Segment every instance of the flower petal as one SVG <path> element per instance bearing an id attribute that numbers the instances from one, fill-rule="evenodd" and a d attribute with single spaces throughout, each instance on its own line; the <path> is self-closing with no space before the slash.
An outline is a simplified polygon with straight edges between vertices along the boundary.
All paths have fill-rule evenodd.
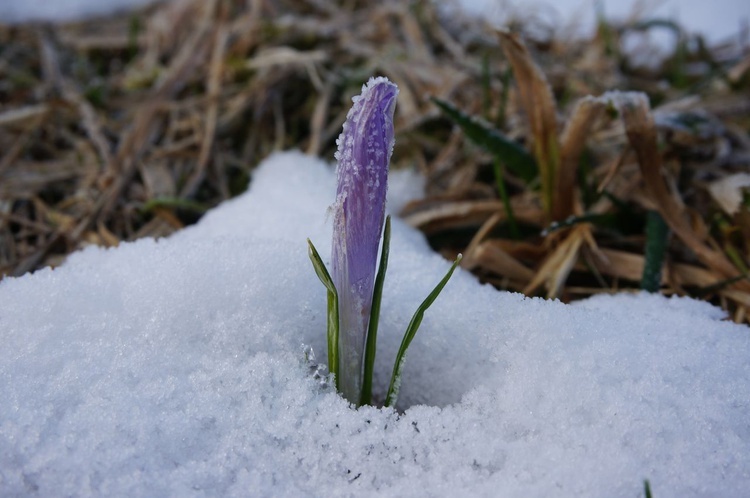
<path id="1" fill-rule="evenodd" d="M 332 270 L 333 280 L 339 293 L 340 329 L 339 370 L 341 391 L 346 398 L 355 403 L 360 399 L 362 362 L 372 298 L 378 251 L 384 219 L 388 169 L 394 143 L 393 117 L 398 91 L 397 87 L 385 77 L 370 78 L 360 95 L 353 98 L 353 106 L 349 112 L 341 134 L 337 140 L 338 150 L 335 156 L 338 162 L 337 195 L 334 207 Z"/>

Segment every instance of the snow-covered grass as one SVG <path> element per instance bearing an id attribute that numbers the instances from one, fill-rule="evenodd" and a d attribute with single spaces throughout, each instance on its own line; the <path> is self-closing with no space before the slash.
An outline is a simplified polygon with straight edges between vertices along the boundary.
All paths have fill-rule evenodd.
<path id="1" fill-rule="evenodd" d="M 143 240 L 108 250 L 93 248 L 72 256 L 63 267 L 0 282 L 0 495 L 235 496 L 340 496 L 385 494 L 403 496 L 640 496 L 648 478 L 655 496 L 743 496 L 750 487 L 749 329 L 721 320 L 723 312 L 702 302 L 642 294 L 597 297 L 572 305 L 498 292 L 459 270 L 428 314 L 410 351 L 397 411 L 367 407 L 356 409 L 311 377 L 300 345 L 312 345 L 320 361 L 325 361 L 325 291 L 310 268 L 305 238 L 314 238 L 322 255 L 329 254 L 330 224 L 325 213 L 335 191 L 332 167 L 296 152 L 270 157 L 255 173 L 249 192 L 211 211 L 199 224 L 162 241 Z M 374 391 L 382 399 L 405 322 L 450 263 L 432 252 L 420 234 L 394 218 L 389 269 L 382 306 Z M 392 213 L 419 190 L 419 179 L 411 173 L 391 175 L 390 206 Z"/>

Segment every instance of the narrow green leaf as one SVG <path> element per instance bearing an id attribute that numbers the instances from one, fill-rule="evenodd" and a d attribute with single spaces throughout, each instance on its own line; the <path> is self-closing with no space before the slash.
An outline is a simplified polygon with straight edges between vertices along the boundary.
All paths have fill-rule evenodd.
<path id="1" fill-rule="evenodd" d="M 641 289 L 650 292 L 658 292 L 661 285 L 661 281 L 662 269 L 665 258 L 669 231 L 669 227 L 658 212 L 654 211 L 649 211 L 647 215 L 646 230 L 645 260 L 641 283 Z"/>
<path id="2" fill-rule="evenodd" d="M 364 366 L 362 390 L 360 405 L 370 405 L 372 393 L 372 382 L 376 352 L 377 335 L 383 288 L 388 261 L 389 253 L 391 222 L 391 216 L 387 215 L 385 222 L 381 254 L 373 290 L 373 296 L 367 335 L 365 350 Z"/>
<path id="3" fill-rule="evenodd" d="M 446 101 L 433 97 L 432 101 L 462 129 L 468 138 L 478 145 L 502 160 L 512 172 L 528 183 L 535 179 L 538 174 L 538 168 L 535 160 L 531 154 L 518 144 L 475 118 L 464 113 Z"/>
<path id="4" fill-rule="evenodd" d="M 652 494 L 649 481 L 648 479 L 644 480 L 644 492 L 645 498 L 652 498 Z"/>
<path id="5" fill-rule="evenodd" d="M 339 311 L 338 294 L 335 286 L 326 267 L 310 239 L 307 239 L 308 243 L 308 254 L 318 277 L 327 289 L 327 341 L 329 370 L 334 376 L 335 387 L 338 391 L 339 385 L 339 361 L 338 356 L 339 344 Z"/>
<path id="6" fill-rule="evenodd" d="M 460 253 L 444 277 L 422 303 L 413 316 L 407 328 L 398 352 L 396 358 L 388 392 L 385 403 L 386 407 L 395 405 L 400 388 L 402 369 L 405 362 L 405 354 L 421 323 L 428 308 L 432 305 L 451 277 L 453 273 L 462 259 Z"/>
<path id="7" fill-rule="evenodd" d="M 507 218 L 511 237 L 516 240 L 520 240 L 520 233 L 505 185 L 503 170 L 504 170 L 502 162 L 499 158 L 495 158 L 493 165 L 498 194 L 503 204 Z"/>
<path id="8" fill-rule="evenodd" d="M 205 213 L 209 208 L 209 206 L 202 203 L 186 199 L 175 197 L 164 196 L 151 199 L 144 203 L 140 210 L 144 212 L 150 212 L 158 208 L 170 208 L 181 209 L 197 213 Z"/>

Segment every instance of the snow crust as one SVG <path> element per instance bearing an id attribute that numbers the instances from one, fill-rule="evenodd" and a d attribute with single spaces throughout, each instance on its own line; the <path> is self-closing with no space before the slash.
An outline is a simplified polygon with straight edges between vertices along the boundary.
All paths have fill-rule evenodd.
<path id="1" fill-rule="evenodd" d="M 108 250 L 91 248 L 72 256 L 64 266 L 0 283 L 0 496 L 376 496 L 642 496 L 643 479 L 649 478 L 655 497 L 742 496 L 750 489 L 750 337 L 749 328 L 722 321 L 723 312 L 700 301 L 638 294 L 599 296 L 573 306 L 496 291 L 458 270 L 424 320 L 408 355 L 398 412 L 368 407 L 356 410 L 311 377 L 300 346 L 309 343 L 325 362 L 325 293 L 307 259 L 305 238 L 310 236 L 323 256 L 330 253 L 330 224 L 325 211 L 336 195 L 333 168 L 319 160 L 291 152 L 272 156 L 255 172 L 249 192 L 213 210 L 196 226 L 159 241 L 143 240 Z M 420 234 L 394 218 L 376 362 L 375 397 L 382 398 L 403 330 L 417 306 L 450 265 L 431 251 Z M 419 188 L 414 174 L 393 174 L 390 207 L 400 205 Z"/>

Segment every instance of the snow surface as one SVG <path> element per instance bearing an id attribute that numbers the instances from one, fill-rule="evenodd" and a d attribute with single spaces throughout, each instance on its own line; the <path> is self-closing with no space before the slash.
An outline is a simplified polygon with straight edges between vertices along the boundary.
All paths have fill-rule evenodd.
<path id="1" fill-rule="evenodd" d="M 199 224 L 160 241 L 142 240 L 108 250 L 93 247 L 72 256 L 64 266 L 0 283 L 0 496 L 103 496 L 578 496 L 638 497 L 648 477 L 656 497 L 746 496 L 750 487 L 750 335 L 748 328 L 720 320 L 724 313 L 702 302 L 642 294 L 595 297 L 573 306 L 496 291 L 458 270 L 426 317 L 408 355 L 398 412 L 367 407 L 356 410 L 311 377 L 300 347 L 311 344 L 324 362 L 325 292 L 308 261 L 305 238 L 311 237 L 323 256 L 330 252 L 330 223 L 325 213 L 335 194 L 334 170 L 322 161 L 293 152 L 272 156 L 256 171 L 249 192 L 209 212 Z M 429 249 L 421 234 L 394 218 L 389 272 L 386 279 L 374 393 L 382 398 L 401 335 L 415 308 L 450 265 Z M 417 176 L 410 173 L 391 175 L 391 211 L 420 190 Z"/>

